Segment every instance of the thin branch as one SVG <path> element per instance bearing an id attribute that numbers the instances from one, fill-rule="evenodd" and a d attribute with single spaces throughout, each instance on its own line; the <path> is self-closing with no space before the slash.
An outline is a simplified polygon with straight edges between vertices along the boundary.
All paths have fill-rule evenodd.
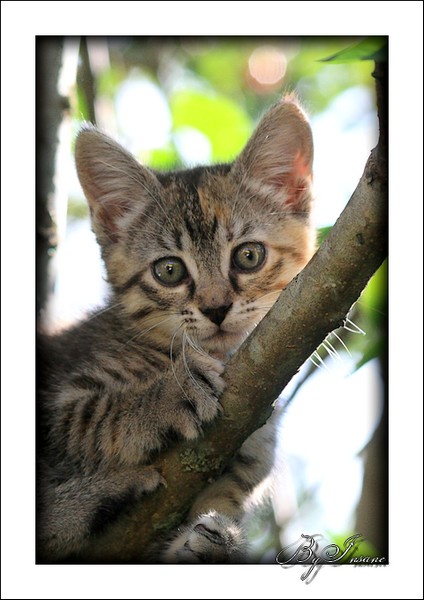
<path id="1" fill-rule="evenodd" d="M 250 434 L 264 424 L 272 412 L 272 404 L 300 367 L 331 331 L 341 326 L 353 303 L 357 300 L 368 281 L 386 257 L 387 197 L 387 164 L 385 148 L 378 145 L 371 153 L 355 192 L 327 238 L 305 269 L 284 290 L 275 305 L 232 359 L 225 372 L 227 388 L 222 399 L 223 415 L 207 430 L 202 438 L 193 442 L 180 443 L 159 457 L 153 464 L 163 474 L 168 486 L 147 497 L 133 513 L 127 516 L 100 539 L 90 544 L 83 556 L 91 562 L 142 562 L 147 547 L 160 537 L 181 524 L 196 496 L 212 479 L 216 478 Z M 386 124 L 384 116 L 380 121 L 380 139 L 386 140 Z M 380 76 L 376 86 L 384 85 L 385 66 L 378 66 Z"/>

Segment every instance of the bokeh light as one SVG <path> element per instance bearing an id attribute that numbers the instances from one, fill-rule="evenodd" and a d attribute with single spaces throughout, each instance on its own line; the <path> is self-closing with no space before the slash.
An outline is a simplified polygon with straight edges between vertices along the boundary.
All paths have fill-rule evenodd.
<path id="1" fill-rule="evenodd" d="M 285 75 L 287 66 L 287 60 L 283 51 L 277 47 L 271 46 L 258 46 L 251 54 L 248 60 L 248 66 L 250 78 L 250 86 L 258 91 L 267 91 L 278 88 L 281 84 Z"/>

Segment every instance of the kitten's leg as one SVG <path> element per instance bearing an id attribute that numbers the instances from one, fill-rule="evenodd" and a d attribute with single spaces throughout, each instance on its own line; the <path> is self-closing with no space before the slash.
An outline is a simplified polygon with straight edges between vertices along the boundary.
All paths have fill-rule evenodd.
<path id="1" fill-rule="evenodd" d="M 86 538 L 98 531 L 98 525 L 106 520 L 101 518 L 117 512 L 134 497 L 153 490 L 160 482 L 160 474 L 150 474 L 147 481 L 144 468 L 134 477 L 133 468 L 121 470 L 120 465 L 137 465 L 149 459 L 151 453 L 163 447 L 175 433 L 180 437 L 192 439 L 198 436 L 204 424 L 212 421 L 219 409 L 219 397 L 224 387 L 222 362 L 195 352 L 192 356 L 188 351 L 184 357 L 177 359 L 169 370 L 148 385 L 141 381 L 131 387 L 122 386 L 107 392 L 102 391 L 101 371 L 94 369 L 81 373 L 61 391 L 56 416 L 48 435 L 51 448 L 48 453 L 51 461 L 66 448 L 66 462 L 78 464 L 87 473 L 92 471 L 92 475 L 83 477 L 78 474 L 59 484 L 53 482 L 57 474 L 49 478 L 42 463 L 39 502 L 39 553 L 49 557 L 60 556 L 78 551 Z M 101 471 L 94 471 L 96 464 L 103 464 Z M 98 380 L 98 394 L 92 389 Z M 114 474 L 114 468 L 120 468 L 119 474 Z M 87 380 L 91 386 L 87 390 Z"/>
<path id="2" fill-rule="evenodd" d="M 100 534 L 109 525 L 117 519 L 121 512 L 132 505 L 145 494 L 154 491 L 164 480 L 158 472 L 151 467 L 142 467 L 117 471 L 99 472 L 91 476 L 74 477 L 59 484 L 44 481 L 40 481 L 38 490 L 40 498 L 38 505 L 37 526 L 38 558 L 40 562 L 54 562 L 63 559 L 72 554 L 77 554 L 84 546 L 87 539 L 93 535 Z"/>
<path id="3" fill-rule="evenodd" d="M 274 463 L 276 424 L 280 414 L 275 413 L 267 423 L 248 438 L 222 476 L 202 492 L 196 500 L 190 512 L 187 525 L 179 529 L 168 543 L 165 551 L 162 556 L 165 563 L 224 563 L 229 562 L 238 563 L 247 561 L 248 544 L 243 522 L 247 512 L 268 492 L 271 484 L 271 473 Z"/>
<path id="4" fill-rule="evenodd" d="M 204 426 L 215 418 L 219 410 L 219 398 L 225 386 L 222 376 L 224 368 L 222 363 L 214 358 L 187 351 L 184 356 L 177 358 L 167 370 L 146 381 L 141 378 L 122 384 L 118 381 L 113 387 L 101 369 L 88 367 L 79 373 L 61 390 L 56 409 L 57 415 L 48 434 L 53 448 L 66 449 L 68 462 L 82 465 L 85 472 L 89 472 L 96 464 L 108 464 L 136 465 L 147 461 L 152 454 L 168 444 L 174 438 L 196 439 Z"/>

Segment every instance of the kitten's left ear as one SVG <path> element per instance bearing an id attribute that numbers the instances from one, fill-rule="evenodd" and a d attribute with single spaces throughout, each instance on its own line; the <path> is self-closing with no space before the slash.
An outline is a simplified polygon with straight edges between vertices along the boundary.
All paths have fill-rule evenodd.
<path id="1" fill-rule="evenodd" d="M 232 171 L 235 177 L 260 193 L 270 196 L 283 203 L 284 207 L 303 212 L 309 210 L 311 198 L 312 168 L 313 152 L 312 132 L 305 114 L 296 101 L 294 97 L 287 97 L 267 112 L 260 122 L 245 148 L 232 167 Z"/>
<path id="2" fill-rule="evenodd" d="M 79 179 L 89 204 L 90 208 L 93 229 L 101 246 L 104 247 L 118 240 L 121 232 L 128 225 L 126 220 L 129 214 L 142 213 L 155 196 L 159 195 L 160 185 L 154 173 L 137 162 L 134 157 L 116 142 L 92 126 L 87 125 L 79 132 L 75 145 L 75 159 Z"/>

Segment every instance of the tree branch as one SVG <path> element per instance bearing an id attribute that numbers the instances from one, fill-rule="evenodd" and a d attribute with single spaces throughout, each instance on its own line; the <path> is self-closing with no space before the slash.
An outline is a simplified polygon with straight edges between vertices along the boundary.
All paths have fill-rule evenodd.
<path id="1" fill-rule="evenodd" d="M 356 190 L 329 235 L 305 269 L 289 284 L 273 307 L 232 359 L 225 372 L 227 388 L 222 399 L 223 415 L 207 430 L 202 438 L 191 443 L 181 442 L 159 457 L 153 464 L 163 474 L 168 486 L 147 497 L 136 511 L 126 517 L 103 537 L 90 544 L 82 557 L 89 562 L 142 562 L 147 547 L 160 537 L 181 524 L 196 496 L 212 479 L 216 478 L 249 435 L 264 424 L 272 412 L 272 404 L 305 361 L 329 333 L 342 324 L 351 307 L 386 256 L 387 198 L 386 121 L 382 113 L 380 104 L 385 98 L 386 65 L 378 65 L 377 96 L 379 100 L 380 138 L 378 146 L 372 151 Z"/>
<path id="2" fill-rule="evenodd" d="M 41 36 L 37 39 L 36 48 L 36 113 L 37 117 L 36 128 L 37 161 L 36 170 L 36 226 L 37 262 L 36 309 L 38 318 L 46 305 L 52 286 L 52 278 L 49 274 L 49 266 L 51 254 L 57 243 L 56 237 L 57 233 L 53 207 L 55 193 L 54 172 L 58 141 L 58 130 L 65 111 L 69 109 L 69 99 L 59 95 L 57 85 L 62 61 L 63 39 Z"/>

